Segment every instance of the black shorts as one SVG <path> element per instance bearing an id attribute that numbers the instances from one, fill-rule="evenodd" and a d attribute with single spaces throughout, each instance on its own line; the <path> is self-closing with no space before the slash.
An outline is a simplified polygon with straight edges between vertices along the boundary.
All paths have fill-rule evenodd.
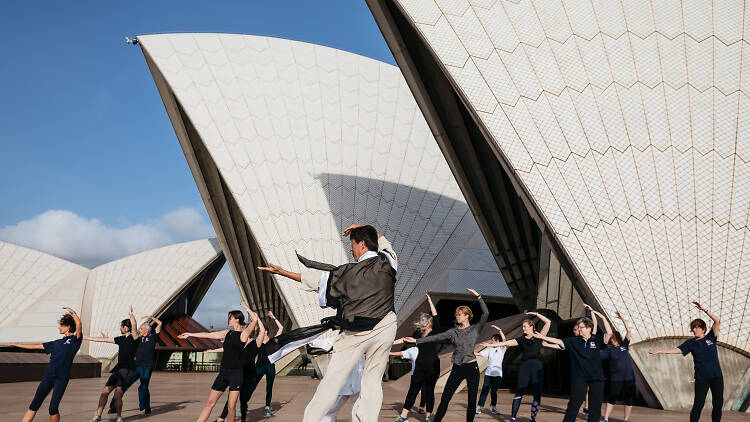
<path id="1" fill-rule="evenodd" d="M 543 369 L 542 362 L 538 359 L 529 359 L 521 362 L 517 378 L 517 389 L 525 388 L 530 385 L 542 383 L 543 379 Z"/>
<path id="2" fill-rule="evenodd" d="M 225 391 L 228 387 L 230 391 L 240 391 L 243 380 L 243 369 L 221 369 L 218 374 L 211 388 L 216 391 Z"/>
<path id="3" fill-rule="evenodd" d="M 124 389 L 130 385 L 130 380 L 136 376 L 136 371 L 133 369 L 124 368 L 120 368 L 112 372 L 105 385 L 113 387 L 120 387 Z"/>
<path id="4" fill-rule="evenodd" d="M 623 403 L 627 406 L 632 406 L 635 394 L 635 384 L 634 380 L 625 380 L 621 381 L 611 381 L 609 385 L 609 390 L 607 396 L 607 403 L 615 405 L 617 401 L 625 402 Z"/>

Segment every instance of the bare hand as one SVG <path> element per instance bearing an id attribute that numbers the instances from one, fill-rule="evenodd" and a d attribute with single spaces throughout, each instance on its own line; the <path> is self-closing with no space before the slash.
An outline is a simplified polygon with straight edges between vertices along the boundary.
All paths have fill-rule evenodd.
<path id="1" fill-rule="evenodd" d="M 132 305 L 130 305 L 129 310 L 129 314 L 132 315 L 133 315 L 133 309 Z"/>
<path id="2" fill-rule="evenodd" d="M 404 337 L 403 340 L 404 342 L 409 343 L 416 343 L 416 340 L 412 337 Z"/>
<path id="3" fill-rule="evenodd" d="M 345 229 L 342 234 L 343 237 L 349 236 L 352 230 L 356 228 L 362 227 L 365 225 L 363 224 L 352 224 Z"/>
<path id="4" fill-rule="evenodd" d="M 425 295 L 428 300 L 432 300 L 431 299 L 429 292 L 425 294 Z"/>
<path id="5" fill-rule="evenodd" d="M 475 297 L 479 297 L 481 295 L 475 290 L 470 288 L 466 288 L 466 290 L 473 294 Z"/>
<path id="6" fill-rule="evenodd" d="M 537 316 L 540 315 L 536 312 L 526 312 L 526 315 L 533 316 Z"/>
<path id="7" fill-rule="evenodd" d="M 705 312 L 705 308 L 700 305 L 699 302 L 695 301 L 691 302 L 696 306 L 696 308 L 700 310 Z"/>
<path id="8" fill-rule="evenodd" d="M 591 306 L 587 304 L 583 304 L 584 308 L 588 310 L 593 312 L 593 310 Z"/>
<path id="9" fill-rule="evenodd" d="M 271 310 L 267 311 L 267 316 L 273 319 L 275 319 L 275 317 Z"/>
<path id="10" fill-rule="evenodd" d="M 104 331 L 100 331 L 100 336 L 106 338 L 107 336 L 105 332 Z"/>
<path id="11" fill-rule="evenodd" d="M 63 309 L 72 315 L 75 315 L 76 314 L 75 311 L 68 307 L 64 307 L 61 309 Z"/>
<path id="12" fill-rule="evenodd" d="M 490 326 L 493 328 L 494 328 L 499 331 L 501 331 L 503 330 L 499 327 L 493 324 L 493 325 Z"/>
<path id="13" fill-rule="evenodd" d="M 538 338 L 542 338 L 543 337 L 540 332 L 539 332 L 535 330 L 532 335 L 532 337 Z"/>
<path id="14" fill-rule="evenodd" d="M 240 306 L 249 311 L 250 309 L 250 308 L 246 301 L 242 300 L 244 301 L 241 301 Z"/>
<path id="15" fill-rule="evenodd" d="M 258 266 L 257 269 L 263 271 L 268 272 L 273 274 L 277 274 L 281 275 L 284 270 L 282 267 L 274 264 L 269 263 L 267 267 L 264 267 Z"/>
<path id="16" fill-rule="evenodd" d="M 654 349 L 651 349 L 647 352 L 650 354 L 659 354 L 658 350 Z"/>
<path id="17" fill-rule="evenodd" d="M 190 333 L 183 333 L 179 335 L 178 338 L 182 339 L 186 339 L 190 337 Z"/>
<path id="18" fill-rule="evenodd" d="M 618 311 L 615 312 L 617 318 L 622 319 L 620 320 L 624 320 L 624 319 L 620 312 Z"/>

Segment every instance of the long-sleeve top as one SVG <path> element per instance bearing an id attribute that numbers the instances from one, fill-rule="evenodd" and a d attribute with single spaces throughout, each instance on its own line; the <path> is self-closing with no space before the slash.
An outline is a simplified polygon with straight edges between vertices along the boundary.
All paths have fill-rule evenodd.
<path id="1" fill-rule="evenodd" d="M 452 359 L 453 364 L 460 365 L 476 359 L 474 349 L 478 335 L 482 330 L 488 319 L 489 314 L 487 306 L 481 297 L 478 300 L 482 313 L 478 322 L 462 329 L 457 327 L 452 328 L 440 333 L 422 338 L 416 339 L 417 345 L 429 342 L 436 342 L 450 340 L 454 348 Z"/>

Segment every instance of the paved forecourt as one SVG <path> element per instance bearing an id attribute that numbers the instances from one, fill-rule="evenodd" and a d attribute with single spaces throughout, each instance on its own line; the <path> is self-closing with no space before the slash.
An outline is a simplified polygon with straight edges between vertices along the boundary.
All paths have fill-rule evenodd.
<path id="1" fill-rule="evenodd" d="M 124 398 L 123 416 L 125 420 L 149 419 L 161 422 L 195 420 L 203 405 L 215 373 L 175 373 L 155 372 L 151 381 L 152 405 L 153 414 L 148 418 L 138 411 L 137 382 Z M 306 403 L 311 399 L 318 382 L 307 377 L 278 377 L 275 382 L 273 400 L 274 422 L 299 422 Z M 89 420 L 94 413 L 99 393 L 104 385 L 106 377 L 94 379 L 71 379 L 60 407 L 62 420 Z M 37 387 L 37 382 L 0 384 L 0 421 L 15 421 L 21 419 Z M 384 401 L 380 417 L 381 421 L 395 421 L 405 395 L 406 382 L 384 383 Z M 687 420 L 689 411 L 667 411 L 635 407 L 631 419 L 642 421 L 657 418 L 663 422 Z M 538 417 L 539 421 L 561 421 L 566 403 L 565 399 L 543 397 L 541 409 Z M 249 421 L 262 420 L 266 381 L 262 380 L 250 402 Z M 491 420 L 505 421 L 509 419 L 511 397 L 507 390 L 500 390 L 499 409 L 502 414 L 496 416 L 485 413 L 477 415 L 476 421 Z M 466 393 L 457 393 L 446 416 L 445 421 L 459 421 L 465 419 Z M 725 412 L 724 422 L 748 421 L 748 415 L 736 412 Z M 47 420 L 48 397 L 38 414 L 36 420 Z M 528 403 L 524 402 L 520 412 L 519 422 L 526 422 L 528 415 Z M 337 421 L 348 421 L 350 406 L 346 405 Z M 223 399 L 215 408 L 209 420 L 214 420 L 219 414 L 224 403 Z M 619 406 L 613 416 L 612 421 L 621 421 L 622 410 Z M 414 413 L 409 416 L 413 421 L 424 421 L 423 416 Z M 114 420 L 114 415 L 105 414 L 103 420 Z M 703 420 L 710 420 L 710 414 L 705 410 Z"/>

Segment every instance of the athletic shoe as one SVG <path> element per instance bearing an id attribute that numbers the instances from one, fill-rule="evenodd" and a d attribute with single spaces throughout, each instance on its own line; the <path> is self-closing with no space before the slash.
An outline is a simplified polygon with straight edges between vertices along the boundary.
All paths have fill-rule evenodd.
<path id="1" fill-rule="evenodd" d="M 496 407 L 492 407 L 491 409 L 491 413 L 494 414 L 499 414 L 499 412 Z"/>
<path id="2" fill-rule="evenodd" d="M 608 422 L 608 420 L 607 419 L 603 419 L 603 422 Z M 624 420 L 624 422 L 625 422 L 625 421 Z"/>
<path id="3" fill-rule="evenodd" d="M 476 414 L 480 414 L 482 413 L 480 407 L 476 407 L 475 412 Z"/>
<path id="4" fill-rule="evenodd" d="M 89 421 L 92 422 L 101 422 L 102 420 L 100 416 L 95 416 Z"/>
<path id="5" fill-rule="evenodd" d="M 419 408 L 418 411 L 419 414 L 424 414 L 425 412 L 424 408 Z"/>
<path id="6" fill-rule="evenodd" d="M 266 407 L 264 411 L 264 417 L 269 417 L 273 415 L 271 409 L 267 407 Z"/>
<path id="7" fill-rule="evenodd" d="M 425 418 L 425 422 L 432 422 L 432 418 L 428 416 L 428 417 Z"/>
<path id="8" fill-rule="evenodd" d="M 144 413 L 147 415 L 151 414 L 152 412 L 151 408 L 149 407 L 145 409 Z"/>
<path id="9" fill-rule="evenodd" d="M 511 417 L 510 420 L 510 422 L 516 422 L 516 418 L 515 417 Z"/>
<path id="10" fill-rule="evenodd" d="M 121 416 L 117 416 L 119 417 L 116 417 L 115 422 L 123 422 L 123 420 Z"/>
<path id="11" fill-rule="evenodd" d="M 589 413 L 589 412 L 588 408 L 584 408 L 583 410 L 583 414 L 586 415 L 590 414 Z"/>
<path id="12" fill-rule="evenodd" d="M 396 419 L 396 421 L 394 422 L 407 422 L 408 420 L 408 418 L 404 418 L 400 416 Z"/>

